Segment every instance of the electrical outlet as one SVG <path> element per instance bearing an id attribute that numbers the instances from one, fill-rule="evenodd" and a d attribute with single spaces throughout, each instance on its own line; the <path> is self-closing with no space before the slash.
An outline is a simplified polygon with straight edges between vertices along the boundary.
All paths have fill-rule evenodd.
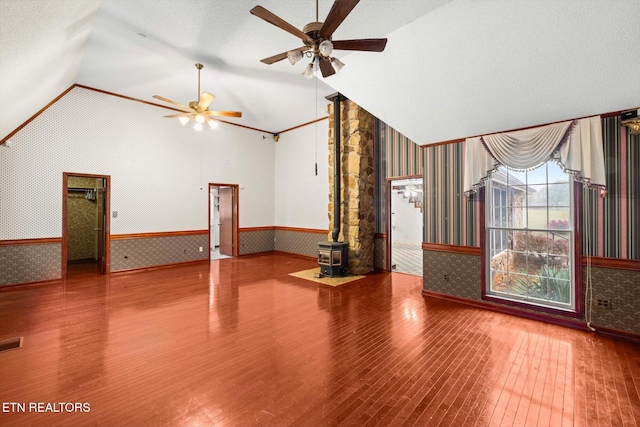
<path id="1" fill-rule="evenodd" d="M 199 252 L 203 252 L 203 248 L 201 245 L 199 248 Z"/>
<path id="2" fill-rule="evenodd" d="M 444 281 L 449 281 L 449 275 L 447 274 L 445 274 L 443 278 Z"/>
<path id="3" fill-rule="evenodd" d="M 605 299 L 598 299 L 597 302 L 598 307 L 606 309 L 611 309 L 611 300 Z"/>

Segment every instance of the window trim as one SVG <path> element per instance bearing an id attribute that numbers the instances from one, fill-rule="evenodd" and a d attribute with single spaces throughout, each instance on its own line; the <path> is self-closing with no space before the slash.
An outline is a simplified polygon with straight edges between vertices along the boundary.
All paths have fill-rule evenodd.
<path id="1" fill-rule="evenodd" d="M 575 300 L 574 309 L 570 310 L 532 304 L 526 302 L 506 299 L 494 296 L 486 292 L 490 285 L 487 282 L 488 267 L 490 262 L 490 251 L 487 250 L 486 221 L 486 186 L 481 187 L 478 192 L 481 259 L 481 299 L 493 303 L 525 309 L 529 311 L 560 315 L 566 317 L 579 318 L 583 318 L 582 266 L 582 218 L 581 214 L 582 198 L 582 184 L 573 180 L 573 197 L 574 203 L 573 207 L 574 223 L 574 266 L 574 290 Z"/>
<path id="2" fill-rule="evenodd" d="M 492 222 L 496 223 L 495 222 L 496 214 L 496 209 L 500 209 L 501 212 L 503 210 L 508 211 L 508 189 L 505 188 L 491 187 L 493 193 L 498 192 L 500 195 L 501 203 L 502 201 L 502 195 L 504 195 L 504 204 L 500 203 L 498 207 L 492 205 Z M 508 247 L 508 237 L 505 241 L 501 234 L 500 245 L 500 253 L 504 252 Z M 493 232 L 498 231 L 494 229 Z"/>

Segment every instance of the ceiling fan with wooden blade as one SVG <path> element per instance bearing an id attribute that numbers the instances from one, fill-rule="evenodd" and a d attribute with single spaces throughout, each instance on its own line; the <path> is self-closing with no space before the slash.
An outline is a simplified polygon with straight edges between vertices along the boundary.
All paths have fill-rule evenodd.
<path id="1" fill-rule="evenodd" d="M 318 0 L 316 0 L 316 21 L 306 25 L 300 30 L 261 6 L 255 6 L 250 13 L 303 40 L 304 46 L 262 59 L 261 62 L 269 65 L 288 58 L 292 66 L 305 56 L 313 59 L 302 73 L 304 77 L 311 79 L 315 70 L 320 69 L 323 77 L 328 77 L 339 71 L 344 65 L 341 61 L 330 55 L 335 50 L 382 52 L 387 44 L 387 38 L 344 40 L 332 41 L 332 35 L 357 4 L 361 0 L 336 0 L 324 22 L 318 22 Z"/>
<path id="2" fill-rule="evenodd" d="M 180 113 L 168 115 L 163 117 L 170 118 L 178 118 L 181 124 L 185 125 L 191 120 L 195 121 L 195 130 L 202 130 L 202 123 L 207 122 L 212 128 L 216 125 L 212 116 L 225 117 L 241 117 L 243 113 L 232 111 L 217 111 L 209 110 L 208 107 L 215 97 L 213 94 L 200 91 L 200 70 L 205 67 L 199 63 L 194 64 L 198 70 L 198 100 L 189 102 L 188 106 L 179 103 L 164 97 L 157 95 L 152 96 L 155 98 L 181 108 Z"/>

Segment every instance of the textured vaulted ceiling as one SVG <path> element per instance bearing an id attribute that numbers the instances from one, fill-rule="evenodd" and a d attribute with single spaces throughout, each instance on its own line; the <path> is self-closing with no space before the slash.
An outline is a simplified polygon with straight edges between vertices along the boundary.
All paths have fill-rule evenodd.
<path id="1" fill-rule="evenodd" d="M 203 62 L 202 89 L 217 95 L 210 108 L 243 111 L 243 117 L 234 121 L 274 133 L 322 117 L 327 95 L 338 90 L 420 144 L 640 106 L 640 24 L 640 0 L 362 0 L 334 34 L 334 39 L 389 37 L 384 53 L 336 53 L 347 65 L 337 76 L 308 81 L 300 76 L 305 64 L 289 65 L 287 60 L 267 67 L 258 60 L 302 45 L 297 38 L 249 14 L 251 7 L 261 5 L 300 29 L 315 18 L 314 0 L 0 0 L 0 140 L 75 83 L 151 102 L 155 93 L 185 104 L 197 98 L 197 62 Z M 325 18 L 334 0 L 319 0 L 319 19 Z"/>
<path id="2" fill-rule="evenodd" d="M 321 116 L 327 102 L 323 97 L 335 91 L 319 80 L 316 99 L 316 80 L 305 80 L 300 74 L 305 66 L 302 62 L 293 67 L 286 60 L 270 66 L 260 63 L 260 59 L 303 45 L 300 40 L 250 14 L 251 8 L 259 4 L 299 28 L 315 19 L 315 0 L 107 0 L 98 1 L 74 0 L 1 0 L 0 5 L 0 139 L 5 136 L 67 88 L 75 83 L 127 96 L 158 103 L 152 96 L 158 94 L 184 104 L 197 99 L 197 62 L 203 63 L 201 88 L 216 95 L 210 109 L 240 110 L 244 116 L 233 121 L 249 126 L 275 132 L 311 121 Z M 442 0 L 405 0 L 398 2 L 383 0 L 362 0 L 334 34 L 334 39 L 382 37 L 448 1 Z M 319 0 L 319 14 L 321 21 L 327 14 L 334 0 Z M 372 53 L 382 59 L 384 54 Z"/>

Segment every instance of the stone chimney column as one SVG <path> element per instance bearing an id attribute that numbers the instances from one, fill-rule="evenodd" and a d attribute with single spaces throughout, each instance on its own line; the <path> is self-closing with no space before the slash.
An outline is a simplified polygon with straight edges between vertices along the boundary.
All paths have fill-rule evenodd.
<path id="1" fill-rule="evenodd" d="M 375 181 L 374 168 L 374 117 L 355 103 L 347 99 L 341 102 L 341 203 L 341 231 L 338 241 L 349 242 L 349 274 L 363 274 L 374 270 L 374 245 L 375 223 L 374 190 Z M 329 132 L 328 136 L 329 150 L 329 202 L 328 210 L 329 229 L 333 229 L 333 186 L 334 144 L 333 103 L 328 106 L 329 118 Z"/>

